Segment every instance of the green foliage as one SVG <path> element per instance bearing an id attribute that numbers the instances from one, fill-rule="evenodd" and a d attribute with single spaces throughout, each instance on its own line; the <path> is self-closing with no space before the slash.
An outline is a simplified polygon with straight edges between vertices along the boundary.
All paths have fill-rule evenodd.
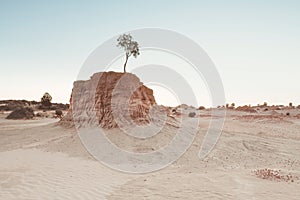
<path id="1" fill-rule="evenodd" d="M 47 92 L 46 92 L 41 99 L 41 102 L 42 106 L 49 109 L 51 107 L 52 103 L 51 104 L 52 99 L 51 95 Z"/>
<path id="2" fill-rule="evenodd" d="M 131 40 L 133 39 L 131 35 L 129 34 L 121 34 L 117 40 L 118 44 L 117 45 L 118 47 L 124 49 L 126 57 L 126 59 L 124 65 L 124 72 L 126 72 L 126 67 L 128 59 L 132 54 L 135 58 L 140 54 L 139 51 L 139 44 L 135 41 Z"/>

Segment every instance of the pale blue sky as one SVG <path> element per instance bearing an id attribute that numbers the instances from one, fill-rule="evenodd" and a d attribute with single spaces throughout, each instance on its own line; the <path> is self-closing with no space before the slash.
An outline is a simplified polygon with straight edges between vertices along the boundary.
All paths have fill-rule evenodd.
<path id="1" fill-rule="evenodd" d="M 117 34 L 134 29 L 146 27 L 156 27 L 170 29 L 186 35 L 202 46 L 214 62 L 219 71 L 223 81 L 227 101 L 239 104 L 256 104 L 266 101 L 276 104 L 286 104 L 291 101 L 296 104 L 300 104 L 300 7 L 299 1 L 179 1 L 138 0 L 118 1 L 29 1 L 0 0 L 0 99 L 21 99 L 38 100 L 46 90 L 52 95 L 54 101 L 63 102 L 68 102 L 73 83 L 83 62 L 92 51 L 104 41 Z"/>

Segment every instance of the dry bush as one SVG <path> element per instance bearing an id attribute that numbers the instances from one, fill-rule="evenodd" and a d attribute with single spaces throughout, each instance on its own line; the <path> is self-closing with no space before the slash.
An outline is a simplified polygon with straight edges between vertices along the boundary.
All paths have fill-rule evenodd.
<path id="1" fill-rule="evenodd" d="M 0 110 L 3 111 L 13 111 L 18 108 L 27 107 L 31 105 L 35 105 L 37 102 L 33 101 L 19 100 L 0 100 Z"/>
<path id="2" fill-rule="evenodd" d="M 60 118 L 62 117 L 63 113 L 61 110 L 56 110 L 55 113 L 56 116 Z"/>
<path id="3" fill-rule="evenodd" d="M 34 117 L 34 113 L 32 108 L 28 107 L 20 107 L 22 108 L 17 108 L 9 114 L 6 118 L 7 119 L 32 119 Z"/>
<path id="4" fill-rule="evenodd" d="M 204 110 L 207 109 L 203 106 L 201 106 L 197 109 L 200 110 Z"/>
<path id="5" fill-rule="evenodd" d="M 294 176 L 290 174 L 284 174 L 280 171 L 282 170 L 267 169 L 268 168 L 264 169 L 257 169 L 253 171 L 256 177 L 267 180 L 281 182 L 295 182 L 293 181 L 300 179 L 296 176 Z"/>
<path id="6" fill-rule="evenodd" d="M 196 115 L 196 113 L 194 112 L 190 112 L 188 116 L 191 117 L 195 117 Z"/>
<path id="7" fill-rule="evenodd" d="M 226 107 L 228 109 L 235 109 L 235 103 L 232 103 L 230 106 L 227 102 Z"/>

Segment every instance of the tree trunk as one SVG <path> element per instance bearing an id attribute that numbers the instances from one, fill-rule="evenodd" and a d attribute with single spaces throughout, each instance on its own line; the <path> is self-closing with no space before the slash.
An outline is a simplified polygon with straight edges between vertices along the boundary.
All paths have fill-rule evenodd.
<path id="1" fill-rule="evenodd" d="M 126 73 L 126 67 L 128 59 L 128 55 L 126 53 L 126 60 L 124 64 L 124 73 Z"/>

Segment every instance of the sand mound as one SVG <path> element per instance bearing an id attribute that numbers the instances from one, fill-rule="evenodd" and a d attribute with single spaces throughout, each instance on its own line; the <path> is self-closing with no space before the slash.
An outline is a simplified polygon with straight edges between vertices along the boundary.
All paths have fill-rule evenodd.
<path id="1" fill-rule="evenodd" d="M 34 117 L 34 113 L 32 108 L 28 107 L 21 107 L 16 109 L 7 116 L 7 119 L 30 119 Z"/>
<path id="2" fill-rule="evenodd" d="M 90 80 L 74 82 L 73 88 L 70 101 L 70 108 L 68 113 L 61 121 L 62 124 L 72 124 L 72 116 L 74 113 L 74 108 L 76 108 L 76 120 L 81 120 L 79 124 L 94 123 L 96 121 L 91 121 L 90 112 L 96 111 L 97 118 L 97 123 L 104 128 L 113 128 L 118 127 L 118 125 L 114 118 L 114 115 L 117 111 L 121 113 L 127 113 L 134 122 L 140 124 L 149 123 L 150 119 L 149 114 L 150 107 L 156 104 L 153 94 L 153 91 L 145 86 L 140 81 L 138 77 L 130 73 L 100 72 L 93 75 Z"/>

